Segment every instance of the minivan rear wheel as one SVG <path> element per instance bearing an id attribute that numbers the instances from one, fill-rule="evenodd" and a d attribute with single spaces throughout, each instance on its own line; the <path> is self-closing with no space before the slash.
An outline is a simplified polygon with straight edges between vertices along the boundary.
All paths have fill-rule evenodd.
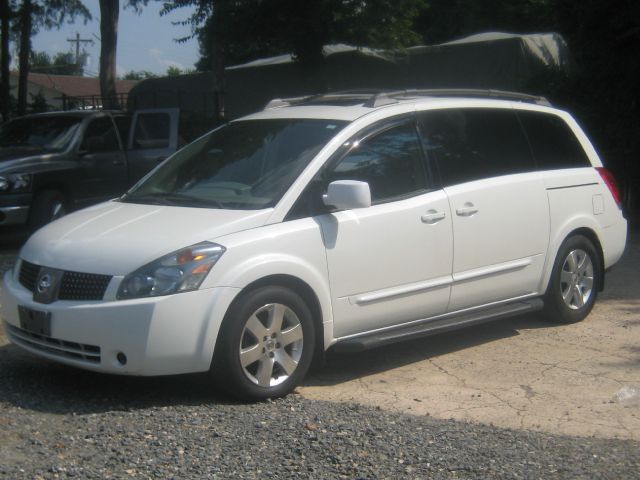
<path id="1" fill-rule="evenodd" d="M 289 393 L 302 381 L 311 364 L 315 342 L 315 335 L 312 314 L 303 299 L 295 292 L 287 288 L 278 286 L 266 286 L 246 293 L 234 302 L 225 318 L 216 347 L 211 371 L 218 385 L 237 398 L 252 400 L 280 397 Z"/>
<path id="2" fill-rule="evenodd" d="M 565 240 L 559 250 L 554 265 L 550 282 L 545 295 L 545 313 L 549 319 L 561 323 L 573 323 L 581 321 L 589 314 L 593 307 L 596 299 L 601 276 L 600 268 L 599 255 L 591 240 L 582 235 L 575 235 Z"/>

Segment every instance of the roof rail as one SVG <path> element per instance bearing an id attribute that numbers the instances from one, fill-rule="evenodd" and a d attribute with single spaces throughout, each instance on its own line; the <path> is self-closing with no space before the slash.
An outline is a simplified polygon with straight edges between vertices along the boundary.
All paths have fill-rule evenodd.
<path id="1" fill-rule="evenodd" d="M 285 98 L 275 98 L 268 102 L 264 108 L 265 110 L 275 108 L 304 104 L 340 102 L 360 100 L 364 103 L 374 95 L 380 93 L 380 90 L 347 90 L 343 91 L 337 91 L 311 95 Z"/>
<path id="2" fill-rule="evenodd" d="M 392 103 L 396 103 L 399 97 L 465 97 L 492 98 L 533 103 L 546 106 L 551 106 L 551 103 L 545 97 L 516 92 L 491 89 L 474 89 L 461 88 L 457 89 L 410 89 L 394 91 L 381 92 L 373 95 L 364 105 L 372 108 Z"/>
<path id="3" fill-rule="evenodd" d="M 306 104 L 357 101 L 362 101 L 365 107 L 373 108 L 396 103 L 402 98 L 421 97 L 464 97 L 491 98 L 532 103 L 545 106 L 551 106 L 551 104 L 545 97 L 516 92 L 491 89 L 477 89 L 458 88 L 454 89 L 413 89 L 382 91 L 372 90 L 350 90 L 330 92 L 323 94 L 286 98 L 279 98 L 271 100 L 264 109 Z"/>

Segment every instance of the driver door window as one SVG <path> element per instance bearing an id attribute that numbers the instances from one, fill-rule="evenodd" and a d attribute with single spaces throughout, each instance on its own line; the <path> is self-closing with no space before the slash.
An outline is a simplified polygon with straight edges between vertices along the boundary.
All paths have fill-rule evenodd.
<path id="1" fill-rule="evenodd" d="M 408 197 L 426 190 L 426 180 L 417 136 L 413 123 L 406 122 L 375 134 L 355 144 L 354 146 L 329 174 L 327 183 L 338 180 L 356 180 L 369 183 L 371 191 L 372 204 L 377 204 Z"/>

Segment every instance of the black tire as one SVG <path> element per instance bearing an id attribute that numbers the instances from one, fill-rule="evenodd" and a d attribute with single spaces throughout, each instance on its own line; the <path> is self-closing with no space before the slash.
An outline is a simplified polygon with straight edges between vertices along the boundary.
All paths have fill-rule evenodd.
<path id="1" fill-rule="evenodd" d="M 29 220 L 29 230 L 33 232 L 38 229 L 54 220 L 63 216 L 67 213 L 67 207 L 65 197 L 61 192 L 53 190 L 46 190 L 38 194 L 32 202 Z"/>
<path id="2" fill-rule="evenodd" d="M 233 303 L 226 315 L 217 341 L 211 368 L 211 372 L 217 385 L 236 398 L 253 401 L 284 396 L 293 390 L 302 380 L 309 369 L 314 355 L 315 333 L 312 315 L 304 300 L 292 290 L 278 286 L 265 286 L 245 293 Z"/>
<path id="3" fill-rule="evenodd" d="M 565 239 L 559 250 L 553 268 L 550 281 L 544 297 L 545 308 L 544 313 L 548 319 L 558 323 L 567 324 L 582 321 L 591 311 L 595 303 L 601 278 L 600 256 L 592 241 L 582 235 L 575 235 Z"/>

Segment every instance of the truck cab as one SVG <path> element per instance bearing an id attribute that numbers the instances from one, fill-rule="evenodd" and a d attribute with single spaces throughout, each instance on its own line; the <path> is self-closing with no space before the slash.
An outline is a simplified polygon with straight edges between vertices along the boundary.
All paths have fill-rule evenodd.
<path id="1" fill-rule="evenodd" d="M 57 112 L 29 115 L 13 119 L 0 126 L 0 226 L 24 226 L 33 231 L 70 211 L 104 201 L 119 195 L 177 149 L 178 143 L 178 109 L 139 110 L 133 114 L 117 111 L 85 111 Z"/>

